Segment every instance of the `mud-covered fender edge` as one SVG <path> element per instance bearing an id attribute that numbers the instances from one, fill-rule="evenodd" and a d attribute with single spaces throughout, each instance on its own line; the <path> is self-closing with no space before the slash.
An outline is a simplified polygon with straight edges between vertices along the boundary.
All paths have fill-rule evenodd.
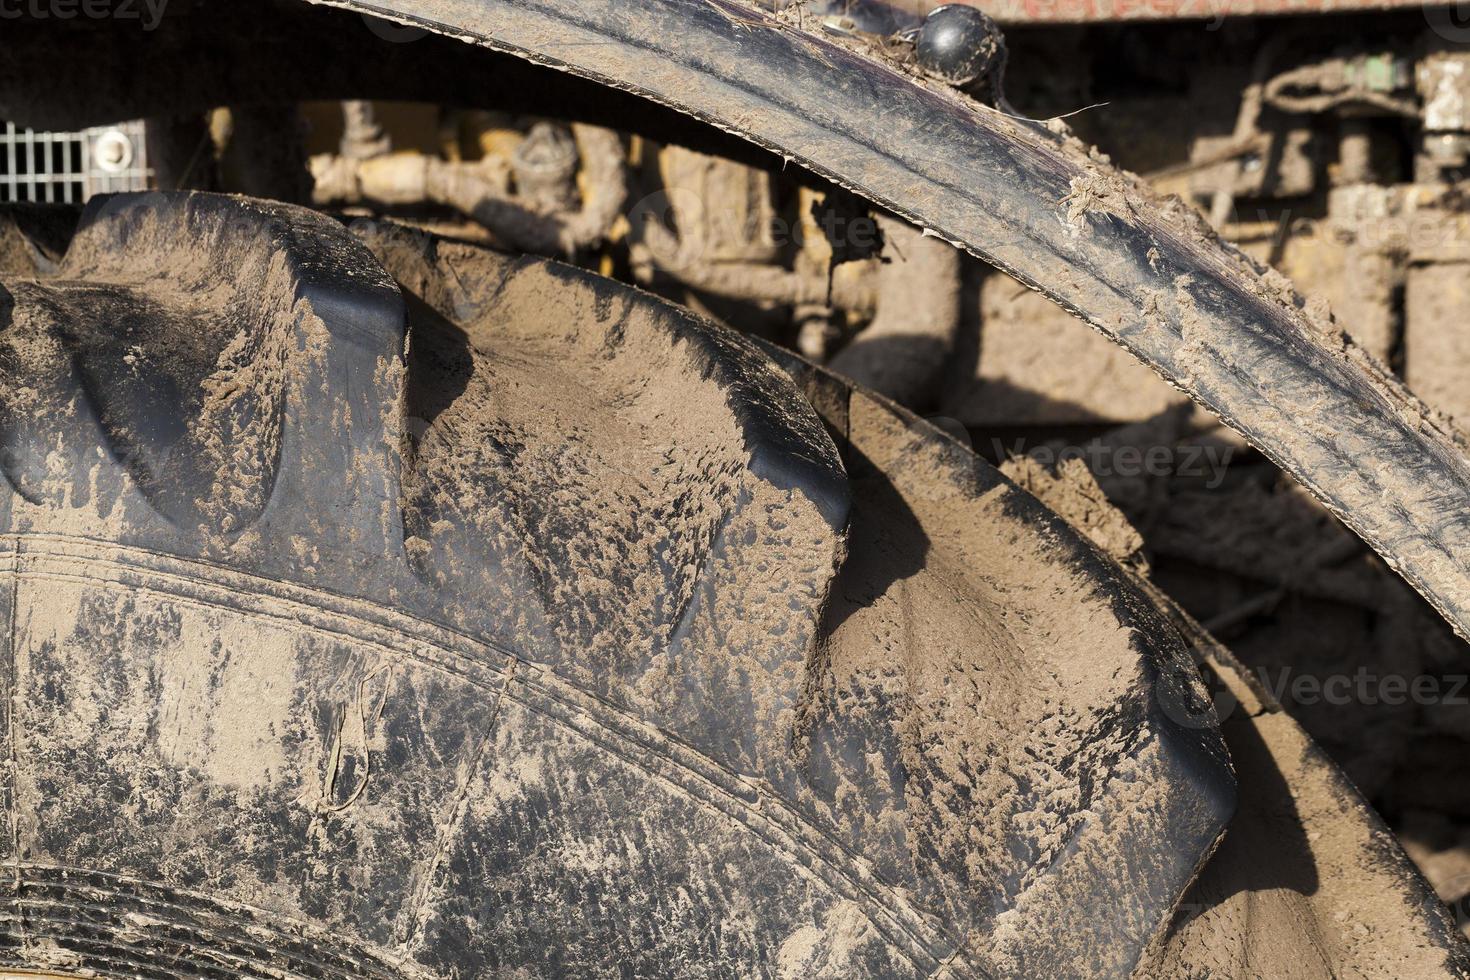
<path id="1" fill-rule="evenodd" d="M 1196 213 L 1178 201 L 1160 201 L 1140 182 L 1037 123 L 1017 120 L 914 77 L 902 68 L 735 0 L 314 0 L 433 30 L 626 90 L 731 131 L 875 201 L 993 263 L 1085 319 L 1232 426 L 1311 490 L 1415 586 L 1466 637 L 1470 630 L 1470 466 L 1463 437 L 1427 409 L 1275 277 L 1211 235 Z"/>

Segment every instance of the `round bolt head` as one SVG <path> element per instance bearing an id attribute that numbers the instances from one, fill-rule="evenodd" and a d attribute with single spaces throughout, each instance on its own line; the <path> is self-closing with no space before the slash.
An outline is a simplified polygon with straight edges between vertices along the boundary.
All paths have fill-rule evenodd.
<path id="1" fill-rule="evenodd" d="M 117 129 L 109 129 L 97 136 L 92 147 L 92 158 L 99 168 L 108 172 L 121 172 L 131 164 L 134 153 L 132 141 L 127 134 Z"/>
<path id="2" fill-rule="evenodd" d="M 926 74 L 955 86 L 966 86 L 980 79 L 989 71 L 1002 48 L 1003 41 L 999 29 L 990 17 L 976 8 L 960 4 L 951 4 L 937 7 L 926 17 L 918 36 L 916 54 L 919 65 Z"/>

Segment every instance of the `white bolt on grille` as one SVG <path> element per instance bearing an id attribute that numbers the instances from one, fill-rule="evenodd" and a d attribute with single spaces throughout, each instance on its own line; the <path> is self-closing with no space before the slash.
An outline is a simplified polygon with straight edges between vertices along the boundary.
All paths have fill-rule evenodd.
<path id="1" fill-rule="evenodd" d="M 40 132 L 5 123 L 0 134 L 0 202 L 81 203 L 100 193 L 148 189 L 151 172 L 147 164 L 143 125 L 139 120 L 110 126 L 95 127 L 77 132 Z"/>

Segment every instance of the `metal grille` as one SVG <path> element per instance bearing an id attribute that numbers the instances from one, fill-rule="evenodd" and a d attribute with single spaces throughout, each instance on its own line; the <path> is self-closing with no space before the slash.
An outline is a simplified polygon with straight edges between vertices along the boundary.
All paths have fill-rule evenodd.
<path id="1" fill-rule="evenodd" d="M 147 189 L 151 172 L 147 164 L 143 123 L 137 121 L 67 133 L 39 132 L 4 123 L 0 138 L 0 202 L 25 202 L 80 203 L 99 193 Z"/>

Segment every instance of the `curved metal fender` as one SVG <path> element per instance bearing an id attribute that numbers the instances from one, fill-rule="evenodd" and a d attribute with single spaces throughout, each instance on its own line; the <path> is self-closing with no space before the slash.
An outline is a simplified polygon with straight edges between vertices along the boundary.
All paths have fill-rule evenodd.
<path id="1" fill-rule="evenodd" d="M 1320 314 L 1314 314 L 1283 280 L 1216 239 L 1194 211 L 1176 199 L 1160 201 L 1140 182 L 1040 124 L 1010 117 L 915 77 L 879 53 L 806 32 L 794 21 L 733 0 L 316 0 L 449 34 L 635 93 L 737 133 L 875 201 L 998 266 L 1091 323 L 1228 423 L 1311 490 L 1435 605 L 1463 636 L 1470 637 L 1470 472 L 1464 437 L 1420 403 Z"/>

